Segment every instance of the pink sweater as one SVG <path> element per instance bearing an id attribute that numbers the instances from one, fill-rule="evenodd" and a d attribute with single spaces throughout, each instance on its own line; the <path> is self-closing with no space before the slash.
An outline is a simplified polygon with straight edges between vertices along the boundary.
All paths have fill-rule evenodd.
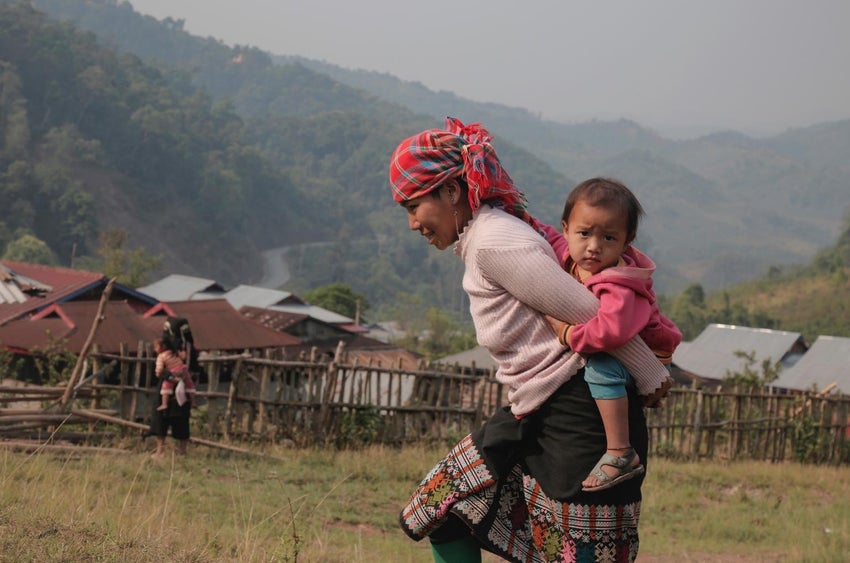
<path id="1" fill-rule="evenodd" d="M 513 414 L 522 416 L 534 411 L 555 391 L 584 365 L 584 359 L 578 354 L 560 345 L 555 333 L 541 313 L 575 324 L 589 321 L 596 315 L 599 305 L 597 298 L 563 269 L 549 243 L 523 221 L 498 209 L 483 204 L 461 235 L 454 251 L 465 263 L 463 286 L 470 299 L 470 309 L 480 345 L 486 347 L 499 364 L 496 378 L 508 387 L 508 396 Z M 668 373 L 641 339 L 635 338 L 611 354 L 621 360 L 635 379 L 640 393 L 648 396 L 668 379 Z"/>
<path id="2" fill-rule="evenodd" d="M 586 323 L 581 323 L 569 328 L 566 339 L 574 351 L 585 354 L 608 351 L 618 348 L 637 335 L 652 349 L 662 362 L 669 363 L 673 352 L 682 340 L 682 335 L 676 325 L 661 313 L 657 305 L 651 277 L 655 270 L 655 265 L 651 258 L 630 246 L 622 256 L 622 265 L 608 268 L 586 279 L 584 283 L 600 300 L 600 308 L 596 316 Z M 568 270 L 572 263 L 571 259 L 567 264 Z"/>

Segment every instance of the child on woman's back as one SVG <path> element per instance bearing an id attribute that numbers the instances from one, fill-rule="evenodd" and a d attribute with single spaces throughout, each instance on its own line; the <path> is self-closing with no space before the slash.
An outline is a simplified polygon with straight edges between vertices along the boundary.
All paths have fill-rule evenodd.
<path id="1" fill-rule="evenodd" d="M 652 286 L 652 275 L 656 266 L 648 257 L 630 245 L 636 236 L 639 219 L 644 212 L 636 197 L 625 185 L 613 179 L 594 178 L 577 185 L 568 196 L 562 218 L 562 226 L 569 252 L 565 268 L 600 299 L 600 307 L 597 316 L 586 323 L 575 325 L 564 324 L 559 333 L 559 340 L 576 352 L 589 355 L 584 375 L 602 417 L 608 449 L 582 484 L 585 491 L 603 490 L 642 473 L 644 469 L 629 440 L 627 387 L 630 377 L 620 362 L 604 353 L 620 347 L 639 334 L 663 364 L 669 364 L 674 350 L 683 339 L 680 330 L 660 312 Z"/>
<path id="2" fill-rule="evenodd" d="M 152 345 L 157 354 L 155 372 L 158 377 L 164 378 L 160 387 L 161 403 L 157 410 L 162 411 L 167 410 L 169 398 L 174 395 L 179 405 L 183 405 L 188 401 L 193 402 L 195 386 L 190 373 L 185 363 L 173 349 L 161 338 L 157 338 Z"/>

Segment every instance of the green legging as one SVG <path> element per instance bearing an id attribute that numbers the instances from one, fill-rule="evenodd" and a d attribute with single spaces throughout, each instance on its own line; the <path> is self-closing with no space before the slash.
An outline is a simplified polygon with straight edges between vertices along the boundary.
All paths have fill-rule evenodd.
<path id="1" fill-rule="evenodd" d="M 445 543 L 431 543 L 431 548 L 435 563 L 481 563 L 481 550 L 476 540 L 471 536 Z"/>
<path id="2" fill-rule="evenodd" d="M 471 535 L 468 527 L 454 514 L 450 514 L 445 522 L 438 528 L 432 532 L 430 536 L 432 553 L 435 563 L 481 563 L 481 548 L 477 540 Z"/>

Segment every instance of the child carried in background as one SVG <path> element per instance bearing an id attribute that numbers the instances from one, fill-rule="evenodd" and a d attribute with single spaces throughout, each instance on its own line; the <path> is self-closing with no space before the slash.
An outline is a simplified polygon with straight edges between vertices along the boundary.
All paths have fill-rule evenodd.
<path id="1" fill-rule="evenodd" d="M 652 286 L 654 261 L 630 245 L 636 236 L 639 219 L 644 213 L 639 201 L 627 187 L 616 180 L 605 178 L 592 178 L 576 186 L 568 196 L 562 217 L 562 229 L 570 252 L 564 268 L 599 298 L 600 307 L 596 317 L 586 323 L 574 325 L 564 324 L 559 332 L 559 340 L 574 351 L 587 356 L 585 378 L 601 414 L 607 441 L 607 451 L 582 484 L 585 491 L 603 490 L 644 472 L 644 468 L 629 440 L 628 405 L 626 387 L 631 378 L 621 363 L 605 353 L 620 347 L 638 334 L 664 365 L 669 365 L 682 336 L 677 326 L 660 312 Z"/>
<path id="2" fill-rule="evenodd" d="M 153 344 L 154 350 L 157 354 L 155 372 L 157 376 L 163 379 L 160 391 L 161 403 L 157 410 L 162 411 L 167 410 L 169 398 L 173 395 L 179 405 L 183 406 L 186 402 L 193 403 L 195 386 L 190 373 L 186 365 L 176 352 L 172 350 L 164 339 L 158 337 Z"/>

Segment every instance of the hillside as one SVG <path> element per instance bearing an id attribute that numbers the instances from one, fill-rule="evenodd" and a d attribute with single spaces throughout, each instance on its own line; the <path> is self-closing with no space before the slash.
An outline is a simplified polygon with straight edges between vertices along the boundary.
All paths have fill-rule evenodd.
<path id="1" fill-rule="evenodd" d="M 844 230 L 835 244 L 820 251 L 814 260 L 804 266 L 793 268 L 784 273 L 775 268 L 765 277 L 729 287 L 725 291 L 712 293 L 706 300 L 707 308 L 717 310 L 729 309 L 749 312 L 750 318 L 767 319 L 772 328 L 800 332 L 811 342 L 819 335 L 850 337 L 850 213 L 845 217 Z M 750 323 L 756 326 L 764 326 L 760 323 Z"/>
<path id="2" fill-rule="evenodd" d="M 402 81 L 386 74 L 341 68 L 335 65 L 294 56 L 275 58 L 282 63 L 295 61 L 339 81 L 437 117 L 448 114 L 464 115 L 471 121 L 482 121 L 501 136 L 520 144 L 568 177 L 579 179 L 596 175 L 617 175 L 636 191 L 649 214 L 637 243 L 653 254 L 659 264 L 658 284 L 662 291 L 681 290 L 688 282 L 699 282 L 711 289 L 763 275 L 773 264 L 806 263 L 820 248 L 836 240 L 842 214 L 850 207 L 850 174 L 850 121 L 823 124 L 764 139 L 753 139 L 734 132 L 716 134 L 689 141 L 673 142 L 629 120 L 564 124 L 541 120 L 526 110 L 470 101 L 448 92 L 432 92 L 420 84 Z"/>
<path id="3" fill-rule="evenodd" d="M 139 15 L 129 3 L 113 0 L 35 0 L 33 6 L 96 35 L 76 34 L 73 28 L 6 12 L 8 26 L 33 25 L 19 42 L 3 41 L 0 57 L 25 88 L 19 100 L 27 115 L 25 160 L 40 179 L 39 199 L 20 197 L 21 189 L 13 192 L 25 208 L 54 213 L 44 221 L 25 223 L 26 213 L 0 218 L 0 245 L 25 225 L 64 257 L 74 243 L 93 254 L 98 231 L 115 225 L 129 230 L 133 243 L 165 258 L 161 273 L 177 271 L 237 283 L 254 283 L 263 277 L 261 251 L 281 247 L 291 248 L 289 290 L 301 291 L 335 281 L 345 281 L 379 307 L 394 300 L 399 288 L 422 295 L 422 300 L 462 314 L 467 307 L 458 291 L 459 263 L 449 255 L 434 253 L 404 229 L 403 218 L 386 193 L 386 157 L 399 139 L 424 127 L 439 125 L 447 113 L 483 123 L 497 136 L 495 143 L 508 169 L 529 196 L 532 212 L 545 221 L 557 223 L 565 193 L 579 179 L 594 174 L 617 175 L 636 190 L 649 214 L 637 243 L 658 261 L 657 287 L 661 293 L 676 292 L 697 281 L 710 291 L 764 275 L 772 265 L 803 264 L 836 239 L 850 191 L 850 122 L 826 124 L 756 140 L 731 132 L 674 143 L 630 121 L 561 124 L 542 120 L 525 110 L 475 102 L 381 74 L 353 71 L 296 57 L 279 57 L 243 46 L 229 47 L 214 39 L 194 37 L 183 30 L 183 22 Z M 45 174 L 55 163 L 46 140 L 69 130 L 76 152 L 64 166 L 62 186 L 73 188 L 59 206 Z M 1 164 L 9 177 L 16 159 L 7 145 Z M 58 231 L 69 211 L 87 219 Z M 37 97 L 47 83 L 56 95 Z M 86 157 L 80 146 L 99 148 Z M 37 42 L 59 46 L 41 49 Z"/>
<path id="4" fill-rule="evenodd" d="M 197 49 L 207 57 L 208 74 L 196 58 L 183 61 L 209 78 L 216 69 L 225 84 L 241 84 L 246 98 L 254 94 L 255 110 L 237 113 L 231 100 L 216 101 L 202 85 L 193 84 L 187 71 L 171 67 L 158 67 L 108 47 L 94 35 L 52 21 L 23 3 L 0 2 L 0 59 L 7 84 L 5 103 L 14 119 L 5 120 L 0 169 L 4 171 L 2 190 L 10 203 L 0 214 L 0 248 L 28 233 L 46 242 L 63 264 L 69 255 L 94 256 L 98 233 L 113 227 L 128 230 L 132 244 L 164 257 L 161 273 L 178 272 L 216 278 L 226 284 L 251 283 L 263 277 L 261 250 L 323 241 L 326 254 L 316 251 L 294 263 L 290 289 L 301 291 L 336 281 L 347 282 L 377 306 L 394 300 L 399 287 L 422 294 L 424 301 L 462 313 L 466 308 L 457 291 L 443 291 L 442 282 L 456 288 L 460 274 L 456 260 L 430 253 L 412 232 L 403 237 L 405 222 L 386 185 L 386 158 L 400 138 L 437 122 L 338 83 L 298 65 L 278 68 L 256 51 L 224 48 L 212 41 L 212 50 Z M 558 186 L 562 192 L 571 183 L 520 148 L 500 143 L 505 159 L 513 161 L 515 172 L 530 179 L 529 187 Z M 92 2 L 78 4 L 118 19 L 130 17 L 130 27 L 142 18 L 122 3 Z M 210 43 L 157 23 L 164 37 L 176 36 L 188 46 Z M 192 48 L 180 49 L 163 38 L 177 52 L 196 53 Z M 361 111 L 339 109 L 349 107 L 368 108 Z"/>

